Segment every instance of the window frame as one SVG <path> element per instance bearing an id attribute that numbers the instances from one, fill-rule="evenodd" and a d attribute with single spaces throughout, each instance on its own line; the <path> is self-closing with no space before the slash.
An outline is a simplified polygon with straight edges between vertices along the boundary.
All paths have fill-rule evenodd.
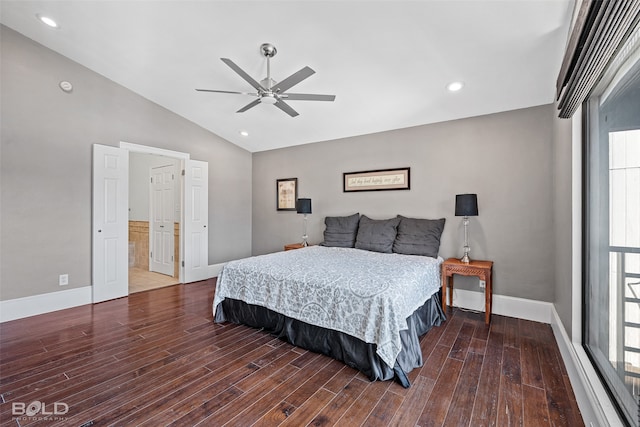
<path id="1" fill-rule="evenodd" d="M 594 236 L 592 232 L 594 216 L 591 208 L 594 195 L 592 184 L 593 173 L 600 174 L 598 193 L 604 187 L 609 188 L 609 167 L 606 173 L 601 165 L 593 170 L 594 152 L 593 137 L 598 150 L 607 153 L 605 158 L 596 158 L 598 162 L 609 161 L 609 139 L 605 144 L 600 126 L 600 107 L 607 103 L 601 103 L 601 99 L 617 89 L 619 84 L 631 74 L 631 79 L 640 74 L 640 48 L 637 44 L 625 55 L 613 59 L 603 78 L 582 104 L 582 147 L 581 164 L 582 168 L 581 187 L 581 220 L 582 236 L 581 271 L 582 275 L 581 292 L 582 309 L 581 316 L 581 346 L 620 418 L 627 426 L 640 425 L 640 394 L 634 394 L 633 398 L 638 406 L 637 418 L 631 422 L 628 417 L 636 415 L 625 406 L 623 396 L 618 396 L 613 389 L 622 385 L 616 383 L 619 379 L 616 367 L 611 366 L 613 371 L 608 373 L 614 380 L 607 377 L 609 362 L 601 364 L 589 345 L 590 339 L 589 308 L 598 302 L 590 300 L 592 273 L 592 263 L 595 257 L 603 257 L 602 253 L 591 254 L 594 239 L 602 241 L 602 235 Z M 610 235 L 607 230 L 607 253 L 610 257 L 611 250 Z M 608 134 L 626 129 L 613 126 L 606 130 Z M 605 194 L 599 194 L 599 197 L 612 197 L 608 189 Z M 611 218 L 606 214 L 606 227 L 610 226 Z M 636 39 L 640 33 L 640 27 L 635 28 Z M 612 267 L 607 259 L 607 274 Z M 616 333 L 620 335 L 620 331 L 616 327 Z M 603 223 L 595 225 L 602 228 Z M 599 276 L 596 281 L 603 282 Z"/>

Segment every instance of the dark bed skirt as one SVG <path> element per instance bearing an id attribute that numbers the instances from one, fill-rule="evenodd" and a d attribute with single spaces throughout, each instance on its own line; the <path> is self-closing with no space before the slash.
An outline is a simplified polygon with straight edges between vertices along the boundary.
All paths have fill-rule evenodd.
<path id="1" fill-rule="evenodd" d="M 418 309 L 407 319 L 408 329 L 399 332 L 403 348 L 399 354 L 393 367 L 388 366 L 376 353 L 376 345 L 367 343 L 348 334 L 315 326 L 283 315 L 263 307 L 249 304 L 233 299 L 226 299 L 217 306 L 214 322 L 228 321 L 262 329 L 296 346 L 329 356 L 357 369 L 367 376 L 371 381 L 396 379 L 404 388 L 410 386 L 407 375 L 412 369 L 424 365 L 419 338 L 434 326 L 439 326 L 446 318 L 442 309 L 438 291 L 423 306 Z"/>

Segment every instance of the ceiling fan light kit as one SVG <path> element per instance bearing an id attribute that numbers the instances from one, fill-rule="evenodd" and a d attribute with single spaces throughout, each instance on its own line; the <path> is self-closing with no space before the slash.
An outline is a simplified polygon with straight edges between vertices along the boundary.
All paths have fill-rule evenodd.
<path id="1" fill-rule="evenodd" d="M 260 99 L 261 103 L 273 105 L 277 103 L 278 101 L 278 99 L 276 99 L 275 95 L 271 93 L 265 93 Z"/>
<path id="2" fill-rule="evenodd" d="M 277 54 L 277 49 L 271 43 L 263 43 L 260 47 L 261 54 L 267 59 L 267 77 L 259 82 L 254 79 L 231 60 L 227 58 L 220 59 L 239 75 L 255 89 L 257 93 L 229 91 L 206 89 L 195 89 L 197 91 L 248 95 L 257 97 L 257 99 L 248 104 L 236 112 L 241 113 L 261 103 L 274 105 L 292 117 L 299 115 L 285 100 L 335 101 L 335 95 L 304 94 L 296 93 L 284 93 L 289 89 L 315 73 L 316 72 L 307 66 L 281 81 L 277 82 L 271 78 L 270 63 L 270 59 Z"/>

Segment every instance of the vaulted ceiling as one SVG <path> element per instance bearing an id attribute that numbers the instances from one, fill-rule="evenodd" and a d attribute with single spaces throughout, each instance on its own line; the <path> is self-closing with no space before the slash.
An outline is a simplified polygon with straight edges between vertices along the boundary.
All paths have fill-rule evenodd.
<path id="1" fill-rule="evenodd" d="M 252 152 L 347 137 L 553 103 L 556 76 L 559 70 L 574 6 L 574 0 L 527 0 L 301 1 L 144 1 L 51 1 L 1 0 L 0 9 L 1 23 L 238 145 Z M 246 95 L 195 92 L 196 87 L 253 93 L 254 89 L 219 58 L 229 58 L 258 82 L 267 76 L 267 65 L 259 46 L 266 41 L 276 46 L 278 53 L 271 61 L 271 77 L 278 82 L 307 65 L 317 72 L 288 90 L 293 93 L 336 94 L 335 102 L 287 101 L 300 114 L 293 118 L 271 105 L 261 104 L 242 113 L 235 112 L 256 98 Z M 463 89 L 452 94 L 445 87 L 452 81 L 464 81 Z M 39 21 L 38 15 L 55 19 L 59 28 L 49 28 Z"/>

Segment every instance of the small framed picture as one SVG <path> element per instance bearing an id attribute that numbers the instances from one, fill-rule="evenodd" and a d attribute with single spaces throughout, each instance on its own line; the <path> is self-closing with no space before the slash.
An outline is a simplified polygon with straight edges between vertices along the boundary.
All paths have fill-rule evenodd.
<path id="1" fill-rule="evenodd" d="M 297 178 L 288 178 L 286 179 L 277 179 L 277 187 L 276 202 L 278 211 L 296 211 L 297 189 Z"/>

